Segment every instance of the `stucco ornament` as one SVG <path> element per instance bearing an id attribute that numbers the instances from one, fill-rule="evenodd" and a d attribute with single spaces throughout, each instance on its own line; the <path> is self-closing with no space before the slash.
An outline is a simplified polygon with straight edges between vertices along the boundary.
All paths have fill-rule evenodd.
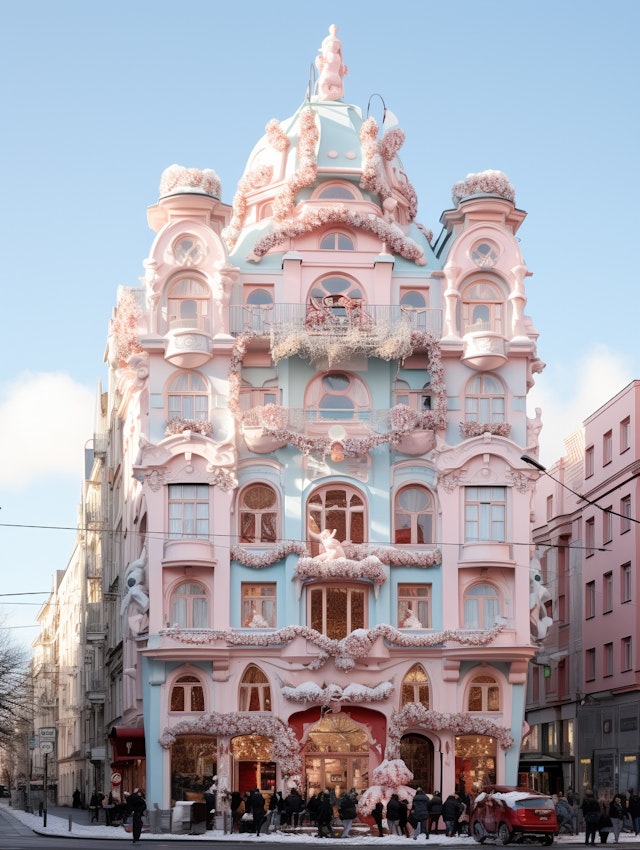
<path id="1" fill-rule="evenodd" d="M 548 615 L 545 603 L 551 600 L 551 595 L 549 591 L 542 583 L 542 572 L 540 562 L 534 552 L 530 564 L 530 614 L 531 636 L 535 643 L 544 640 L 554 621 Z"/>
<path id="2" fill-rule="evenodd" d="M 121 603 L 121 615 L 127 614 L 127 619 L 131 635 L 135 637 L 148 631 L 149 621 L 148 617 L 149 603 L 148 589 L 146 585 L 146 568 L 147 558 L 146 547 L 143 547 L 140 557 L 129 564 L 125 572 L 125 584 L 126 592 Z"/>
<path id="3" fill-rule="evenodd" d="M 315 560 L 322 562 L 333 560 L 340 558 L 346 558 L 345 552 L 340 542 L 336 538 L 337 528 L 330 532 L 328 529 L 324 529 L 318 534 L 311 530 L 309 532 L 311 536 L 318 540 L 322 551 L 316 556 Z"/>
<path id="4" fill-rule="evenodd" d="M 321 48 L 321 55 L 316 58 L 316 65 L 320 74 L 318 82 L 319 99 L 325 101 L 334 101 L 340 99 L 344 96 L 343 78 L 348 72 L 348 68 L 343 62 L 341 41 L 337 37 L 337 26 L 332 24 L 329 28 L 329 35 L 323 40 Z"/>

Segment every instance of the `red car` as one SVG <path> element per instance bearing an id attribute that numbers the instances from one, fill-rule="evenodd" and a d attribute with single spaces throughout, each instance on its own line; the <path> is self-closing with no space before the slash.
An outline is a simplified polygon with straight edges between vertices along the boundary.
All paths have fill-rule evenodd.
<path id="1" fill-rule="evenodd" d="M 475 798 L 471 808 L 469 827 L 471 835 L 481 844 L 488 839 L 496 839 L 505 845 L 511 842 L 522 842 L 526 840 L 538 841 L 546 845 L 551 845 L 555 836 L 558 832 L 558 823 L 554 804 L 551 797 L 523 788 L 496 785 L 487 787 Z"/>

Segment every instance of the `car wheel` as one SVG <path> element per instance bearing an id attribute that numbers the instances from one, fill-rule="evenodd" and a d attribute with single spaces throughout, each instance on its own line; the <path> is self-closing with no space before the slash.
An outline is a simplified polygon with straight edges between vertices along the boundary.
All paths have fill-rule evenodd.
<path id="1" fill-rule="evenodd" d="M 501 822 L 498 828 L 497 836 L 502 845 L 505 845 L 509 844 L 512 838 L 512 835 L 506 823 Z"/>
<path id="2" fill-rule="evenodd" d="M 486 835 L 479 823 L 475 823 L 473 827 L 473 837 L 478 843 L 483 844 L 486 839 Z"/>
<path id="3" fill-rule="evenodd" d="M 543 844 L 546 846 L 552 845 L 554 840 L 554 836 L 552 835 L 545 835 L 543 839 Z"/>

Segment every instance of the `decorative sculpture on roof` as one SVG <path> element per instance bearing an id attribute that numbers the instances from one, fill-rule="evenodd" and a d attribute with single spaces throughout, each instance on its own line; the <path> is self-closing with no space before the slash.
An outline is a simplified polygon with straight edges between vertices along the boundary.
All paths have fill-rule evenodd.
<path id="1" fill-rule="evenodd" d="M 337 37 L 337 25 L 331 25 L 329 29 L 329 35 L 323 40 L 321 48 L 321 55 L 316 58 L 316 65 L 320 74 L 318 82 L 319 99 L 325 101 L 334 101 L 343 98 L 344 94 L 343 77 L 347 74 L 348 69 L 343 62 L 341 41 Z"/>

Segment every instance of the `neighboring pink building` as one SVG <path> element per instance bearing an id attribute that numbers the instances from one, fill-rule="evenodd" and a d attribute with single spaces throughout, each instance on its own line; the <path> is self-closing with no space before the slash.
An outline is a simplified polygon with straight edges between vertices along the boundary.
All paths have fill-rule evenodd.
<path id="1" fill-rule="evenodd" d="M 540 421 L 526 416 L 526 396 L 543 364 L 536 355 L 537 333 L 525 312 L 527 270 L 516 234 L 526 214 L 515 206 L 513 187 L 501 172 L 475 173 L 456 185 L 438 238 L 416 222 L 417 197 L 398 156 L 405 134 L 377 124 L 343 99 L 345 67 L 335 28 L 322 44 L 317 91 L 287 120 L 272 120 L 252 152 L 230 208 L 213 172 L 172 166 L 163 174 L 159 199 L 147 214 L 154 233 L 141 288 L 120 290 L 108 344 L 110 441 L 109 458 L 113 537 L 104 582 L 113 599 L 106 668 L 110 681 L 112 767 L 123 775 L 123 789 L 146 773 L 147 800 L 165 809 L 172 800 L 193 798 L 216 776 L 220 790 L 298 786 L 305 796 L 323 788 L 380 786 L 389 794 L 401 758 L 413 774 L 411 785 L 450 793 L 457 784 L 473 792 L 487 782 L 516 783 L 528 664 L 547 626 L 533 593 L 530 508 L 534 476 L 520 455 L 536 451 Z"/>
<path id="2" fill-rule="evenodd" d="M 637 518 L 640 493 L 640 466 L 637 441 L 640 406 L 640 382 L 634 381 L 586 419 L 583 430 L 566 441 L 568 455 L 552 466 L 537 482 L 535 539 L 539 542 L 544 578 L 553 595 L 553 617 L 556 623 L 532 670 L 527 703 L 527 719 L 532 731 L 523 744 L 522 773 L 533 773 L 543 789 L 553 791 L 572 786 L 581 793 L 589 785 L 601 796 L 610 797 L 618 790 L 624 792 L 639 785 L 640 680 L 637 659 L 640 631 L 637 602 L 640 526 Z"/>

